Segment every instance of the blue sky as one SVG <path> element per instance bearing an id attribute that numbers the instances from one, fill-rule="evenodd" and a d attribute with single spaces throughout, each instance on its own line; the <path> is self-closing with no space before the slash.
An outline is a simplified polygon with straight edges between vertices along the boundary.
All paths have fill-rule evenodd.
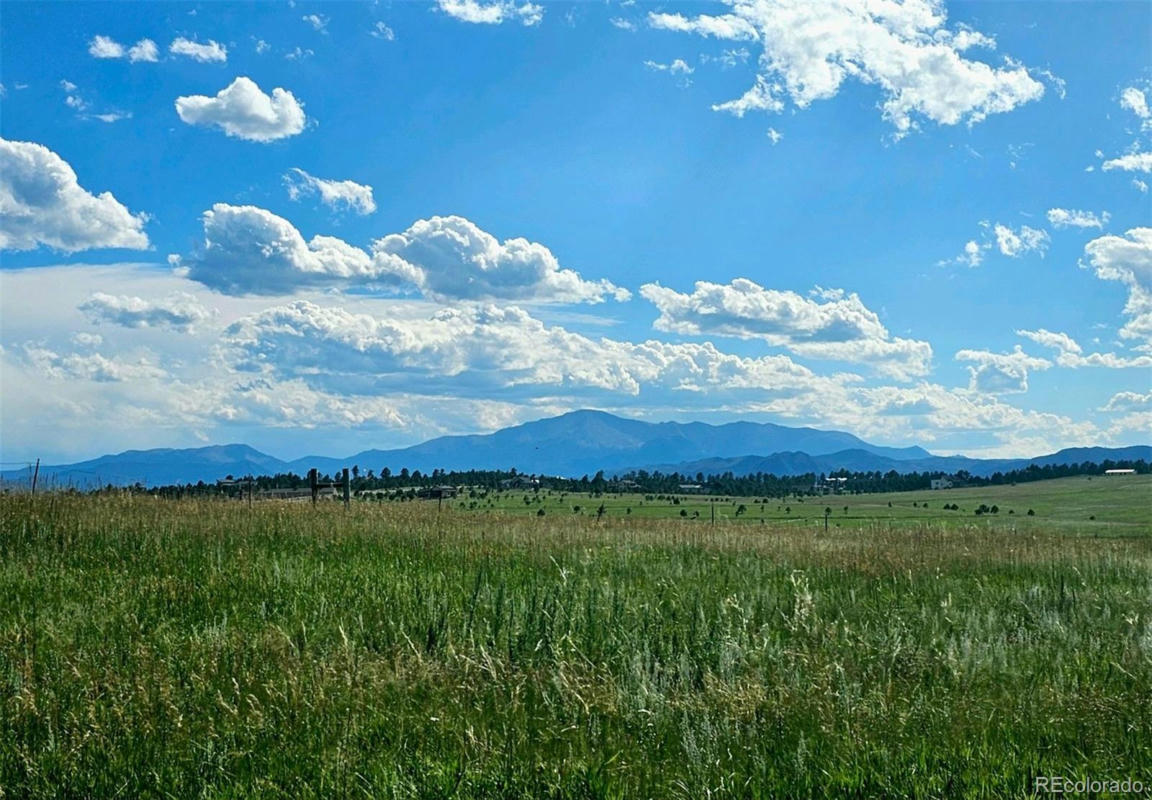
<path id="1" fill-rule="evenodd" d="M 1032 455 L 1070 445 L 1147 443 L 1152 425 L 1152 113 L 1152 9 L 1145 3 L 804 3 L 770 0 L 689 4 L 444 2 L 385 4 L 6 3 L 0 28 L 0 133 L 4 141 L 0 174 L 2 457 L 76 459 L 118 449 L 245 441 L 283 457 L 407 444 L 440 433 L 477 432 L 584 406 L 650 419 L 755 419 L 849 430 L 878 443 L 920 444 L 940 453 Z"/>

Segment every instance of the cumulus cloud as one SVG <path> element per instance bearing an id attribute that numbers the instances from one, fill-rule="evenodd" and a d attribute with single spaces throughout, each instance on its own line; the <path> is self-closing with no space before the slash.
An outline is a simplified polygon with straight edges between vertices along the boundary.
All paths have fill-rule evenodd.
<path id="1" fill-rule="evenodd" d="M 102 35 L 96 35 L 89 43 L 88 53 L 95 58 L 108 59 L 115 59 L 122 58 L 125 54 L 123 46 L 109 37 Z"/>
<path id="2" fill-rule="evenodd" d="M 317 14 L 310 14 L 302 17 L 302 21 L 308 23 L 316 31 L 322 33 L 326 33 L 329 20 L 327 17 Z"/>
<path id="3" fill-rule="evenodd" d="M 1098 215 L 1089 211 L 1054 208 L 1048 210 L 1047 217 L 1050 224 L 1057 228 L 1075 227 L 1080 228 L 1094 228 L 1101 229 L 1108 223 L 1110 216 L 1108 212 L 1102 212 Z"/>
<path id="4" fill-rule="evenodd" d="M 132 62 L 156 62 L 158 58 L 158 50 L 155 42 L 147 38 L 139 40 L 135 45 L 127 48 L 109 37 L 102 35 L 97 35 L 89 43 L 88 53 L 94 57 L 102 59 L 117 59 L 126 57 Z"/>
<path id="5" fill-rule="evenodd" d="M 569 303 L 602 301 L 606 295 L 625 301 L 629 294 L 606 280 L 586 281 L 575 271 L 561 268 L 555 256 L 543 245 L 518 238 L 502 242 L 462 217 L 437 217 L 418 221 L 402 233 L 389 235 L 375 241 L 370 253 L 335 237 L 317 235 L 308 241 L 286 220 L 258 207 L 218 204 L 204 214 L 204 245 L 188 261 L 190 278 L 229 294 L 284 294 L 310 287 L 367 287 L 417 290 L 429 298 L 472 300 L 495 299 Z"/>
<path id="6" fill-rule="evenodd" d="M 97 291 L 77 307 L 94 323 L 107 323 L 129 328 L 168 328 L 179 331 L 187 331 L 198 323 L 210 318 L 211 314 L 194 296 L 187 293 L 176 293 L 159 300 L 147 300 L 138 296 L 112 295 Z"/>
<path id="7" fill-rule="evenodd" d="M 1130 318 L 1119 331 L 1121 338 L 1138 342 L 1137 349 L 1152 352 L 1152 228 L 1141 227 L 1131 229 L 1122 236 L 1104 235 L 1085 244 L 1085 261 L 1082 265 L 1093 269 L 1097 277 L 1103 280 L 1118 281 L 1127 287 L 1129 295 L 1123 312 Z"/>
<path id="8" fill-rule="evenodd" d="M 592 391 L 635 396 L 657 389 L 713 399 L 715 395 L 754 390 L 765 395 L 807 393 L 827 382 L 784 356 L 748 358 L 723 353 L 710 344 L 670 344 L 653 340 L 637 343 L 602 338 L 595 339 L 547 325 L 517 307 L 446 309 L 424 319 L 387 319 L 299 301 L 248 316 L 226 329 L 225 342 L 236 351 L 237 369 L 270 373 L 279 379 L 298 378 L 326 391 L 371 394 L 403 387 L 411 391 L 436 392 L 448 387 L 464 396 L 484 396 L 513 390 L 523 395 Z"/>
<path id="9" fill-rule="evenodd" d="M 1050 242 L 1050 238 L 1047 232 L 1041 229 L 1037 229 L 1024 225 L 1018 231 L 997 222 L 993 228 L 997 247 L 1002 254 L 1011 257 L 1018 257 L 1029 252 L 1038 252 L 1043 256 Z"/>
<path id="10" fill-rule="evenodd" d="M 903 3 L 852 3 L 840 0 L 727 0 L 729 13 L 688 17 L 678 13 L 649 13 L 648 21 L 651 27 L 727 40 L 759 41 L 763 46 L 756 83 L 743 97 L 713 107 L 739 116 L 751 110 L 781 112 L 788 98 L 798 109 L 836 95 L 846 80 L 853 78 L 882 90 L 882 112 L 901 136 L 916 127 L 920 118 L 947 125 L 980 122 L 990 114 L 1006 112 L 1042 96 L 1045 88 L 1025 67 L 1006 57 L 998 67 L 965 56 L 973 48 L 994 49 L 994 39 L 964 27 L 949 29 L 943 5 L 933 0 L 909 0 Z"/>
<path id="11" fill-rule="evenodd" d="M 1064 352 L 1076 354 L 1082 353 L 1082 348 L 1075 340 L 1066 333 L 1049 331 L 1042 328 L 1034 331 L 1019 329 L 1016 334 L 1043 346 Z"/>
<path id="12" fill-rule="evenodd" d="M 250 141 L 269 142 L 299 134 L 304 128 L 306 118 L 302 105 L 289 90 L 274 88 L 270 97 L 266 94 L 249 78 L 240 76 L 213 97 L 197 95 L 179 97 L 175 104 L 177 112 L 183 122 L 194 125 L 213 125 L 222 129 L 227 135 Z"/>
<path id="13" fill-rule="evenodd" d="M 227 59 L 227 48 L 213 40 L 202 43 L 182 37 L 178 37 L 171 42 L 169 49 L 170 53 L 190 58 L 203 63 L 224 63 Z"/>
<path id="14" fill-rule="evenodd" d="M 964 349 L 956 353 L 955 358 L 959 361 L 975 362 L 976 366 L 968 368 L 970 375 L 969 389 L 974 392 L 993 394 L 1020 393 L 1028 391 L 1028 371 L 1041 371 L 1051 367 L 1052 363 L 1046 359 L 1034 357 L 1024 353 L 1018 345 L 1011 353 L 993 353 L 988 351 Z"/>
<path id="15" fill-rule="evenodd" d="M 1135 172 L 1152 172 L 1152 152 L 1135 152 L 1104 161 L 1101 168 L 1105 171 L 1116 170 Z"/>
<path id="16" fill-rule="evenodd" d="M 19 350 L 19 355 L 26 364 L 49 377 L 57 379 L 75 379 L 98 382 L 117 382 L 164 377 L 167 373 L 162 369 L 144 359 L 133 362 L 115 358 L 109 358 L 98 353 L 60 353 L 48 348 L 27 342 Z"/>
<path id="17" fill-rule="evenodd" d="M 392 278 L 373 265 L 371 257 L 365 252 L 334 237 L 316 236 L 309 242 L 286 220 L 258 207 L 217 204 L 203 215 L 204 241 L 200 251 L 188 258 L 188 277 L 226 294 L 289 294 L 306 287 L 369 284 Z"/>
<path id="18" fill-rule="evenodd" d="M 649 12 L 648 19 L 650 26 L 657 29 L 696 34 L 707 37 L 728 40 L 755 40 L 759 37 L 756 27 L 742 15 L 737 14 L 713 15 L 701 15 L 690 19 L 678 13 Z"/>
<path id="19" fill-rule="evenodd" d="M 844 412 L 831 408 L 848 425 L 852 417 L 867 421 L 862 427 L 871 434 L 900 431 L 917 436 L 922 441 L 953 441 L 956 434 L 977 431 L 996 436 L 996 444 L 969 454 L 991 457 L 1034 455 L 1051 452 L 1062 447 L 1098 445 L 1102 439 L 1100 431 L 1091 422 L 1078 422 L 1066 416 L 1023 409 L 1005 402 L 996 395 L 970 389 L 952 389 L 934 384 L 923 383 L 910 387 L 881 387 L 856 389 Z M 1010 388 L 1015 380 L 1009 375 L 1004 382 Z"/>
<path id="20" fill-rule="evenodd" d="M 574 303 L 598 303 L 610 296 L 622 302 L 630 297 L 627 291 L 606 280 L 590 281 L 583 279 L 578 272 L 561 267 L 558 260 L 546 246 L 519 237 L 500 241 L 465 218 L 457 216 L 436 217 L 416 221 L 404 232 L 386 236 L 373 242 L 373 259 L 384 272 L 393 274 L 397 280 L 411 282 L 427 296 L 435 298 L 473 300 L 495 299 Z"/>
<path id="21" fill-rule="evenodd" d="M 156 44 L 153 40 L 145 38 L 140 40 L 128 50 L 128 56 L 130 61 L 135 62 L 154 62 L 158 61 L 158 48 Z"/>
<path id="22" fill-rule="evenodd" d="M 668 72 L 674 74 L 692 74 L 696 70 L 681 59 L 675 59 L 670 63 L 661 63 L 650 60 L 645 60 L 644 65 L 653 71 Z"/>
<path id="23" fill-rule="evenodd" d="M 982 263 L 984 251 L 988 248 L 975 240 L 969 240 L 964 246 L 962 254 L 953 260 L 957 263 L 963 263 L 970 267 L 977 267 Z"/>
<path id="24" fill-rule="evenodd" d="M 0 140 L 0 250 L 30 250 L 42 245 L 66 252 L 103 248 L 147 249 L 150 245 L 143 228 L 148 216 L 142 213 L 133 214 L 108 191 L 94 195 L 79 185 L 77 177 L 70 165 L 54 152 L 37 143 Z"/>
<path id="25" fill-rule="evenodd" d="M 541 5 L 525 2 L 519 5 L 509 0 L 495 0 L 491 2 L 480 2 L 480 0 L 437 0 L 439 9 L 449 16 L 461 21 L 476 24 L 500 24 L 506 21 L 517 21 L 526 26 L 533 26 L 541 22 L 544 13 Z"/>
<path id="26" fill-rule="evenodd" d="M 286 302 L 255 297 L 212 296 L 176 272 L 128 265 L 84 265 L 4 271 L 0 302 L 6 345 L 0 352 L 0 384 L 28 388 L 0 404 L 0 427 L 12 435 L 9 445 L 68 454 L 80 439 L 95 450 L 190 444 L 191 435 L 222 441 L 269 439 L 271 429 L 290 428 L 303 446 L 347 452 L 359 449 L 367 432 L 379 446 L 402 446 L 434 435 L 482 431 L 587 406 L 658 420 L 688 413 L 703 419 L 765 417 L 784 423 L 848 430 L 876 442 L 924 444 L 940 451 L 1019 456 L 1083 444 L 1128 444 L 1139 430 L 1132 414 L 1113 414 L 1105 430 L 1078 419 L 1024 410 L 1005 401 L 1018 395 L 991 395 L 927 383 L 876 386 L 846 372 L 820 376 L 784 358 L 742 358 L 713 345 L 652 343 L 617 335 L 606 339 L 557 320 L 578 317 L 549 310 L 546 323 L 535 314 L 467 305 L 446 315 L 427 303 L 314 291 L 306 298 L 325 313 L 255 318 Z M 165 298 L 182 291 L 192 292 L 215 311 L 189 335 L 107 325 L 91 329 L 77 307 L 97 292 L 126 297 Z M 59 359 L 96 353 L 116 365 L 162 367 L 168 375 L 126 378 L 117 366 L 102 369 L 96 361 L 63 369 Z M 20 341 L 56 354 L 40 361 L 46 372 L 29 365 Z M 100 373 L 121 380 L 89 380 L 78 376 Z M 97 331 L 104 339 L 88 334 L 71 340 L 70 331 Z M 49 291 L 60 301 L 49 305 L 38 302 Z M 292 342 L 298 332 L 309 340 Z"/>
<path id="27" fill-rule="evenodd" d="M 317 178 L 298 168 L 293 168 L 284 178 L 290 198 L 296 201 L 305 195 L 315 194 L 319 195 L 321 202 L 334 209 L 348 209 L 362 215 L 374 213 L 376 209 L 371 186 L 359 184 L 349 180 L 334 180 Z"/>
<path id="28" fill-rule="evenodd" d="M 1120 103 L 1121 107 L 1130 111 L 1142 120 L 1147 120 L 1152 119 L 1152 111 L 1149 107 L 1144 91 L 1135 87 L 1126 87 L 1121 94 Z"/>
<path id="29" fill-rule="evenodd" d="M 1094 353 L 1084 354 L 1080 345 L 1071 337 L 1064 333 L 1052 332 L 1042 328 L 1036 331 L 1016 330 L 1017 335 L 1024 337 L 1044 346 L 1057 350 L 1056 364 L 1066 368 L 1099 367 L 1116 369 L 1135 368 L 1152 366 L 1152 357 L 1148 356 L 1129 357 L 1111 353 Z"/>
<path id="30" fill-rule="evenodd" d="M 691 335 L 708 334 L 761 340 L 808 357 L 866 363 L 885 374 L 904 379 L 928 373 L 932 355 L 931 346 L 926 342 L 890 336 L 876 313 L 867 308 L 856 294 L 845 295 L 842 291 L 818 291 L 816 298 L 807 298 L 790 291 L 767 289 L 747 279 L 736 279 L 726 285 L 699 281 L 690 295 L 655 284 L 645 284 L 640 291 L 642 296 L 656 306 L 660 313 L 653 326 L 658 330 Z"/>
<path id="31" fill-rule="evenodd" d="M 1126 391 L 1114 394 L 1101 410 L 1108 411 L 1121 411 L 1152 410 L 1152 392 L 1145 394 Z"/>

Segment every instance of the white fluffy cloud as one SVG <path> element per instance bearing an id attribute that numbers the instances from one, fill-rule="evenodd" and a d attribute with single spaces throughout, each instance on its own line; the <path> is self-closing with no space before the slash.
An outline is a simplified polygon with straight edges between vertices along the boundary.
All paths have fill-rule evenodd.
<path id="1" fill-rule="evenodd" d="M 147 218 L 146 214 L 133 214 L 108 191 L 94 195 L 79 185 L 76 173 L 59 155 L 38 143 L 0 140 L 0 250 L 30 250 L 42 245 L 66 252 L 103 248 L 147 249 L 150 245 L 143 228 Z"/>
<path id="2" fill-rule="evenodd" d="M 316 178 L 300 168 L 293 168 L 284 177 L 290 199 L 297 200 L 304 195 L 318 194 L 322 203 L 334 209 L 347 209 L 363 215 L 375 213 L 376 207 L 371 186 L 356 183 L 350 180 L 335 180 Z"/>
<path id="3" fill-rule="evenodd" d="M 448 387 L 464 396 L 487 396 L 512 390 L 526 396 L 595 391 L 635 396 L 658 389 L 714 401 L 716 397 L 753 390 L 764 395 L 810 393 L 827 382 L 785 356 L 746 358 L 724 353 L 709 344 L 670 344 L 653 340 L 637 343 L 602 338 L 595 339 L 547 325 L 517 307 L 488 307 L 441 311 L 425 319 L 382 318 L 300 301 L 247 317 L 227 328 L 225 341 L 236 350 L 238 369 L 269 372 L 280 379 L 302 379 L 324 390 L 368 395 L 403 387 L 411 391 L 438 392 Z"/>
<path id="4" fill-rule="evenodd" d="M 1152 366 L 1152 356 L 1141 356 L 1131 357 L 1108 353 L 1094 353 L 1084 354 L 1081 346 L 1071 337 L 1064 333 L 1052 332 L 1042 328 L 1036 331 L 1016 330 L 1017 335 L 1058 351 L 1056 362 L 1059 366 L 1068 368 L 1097 367 L 1116 369 L 1139 368 Z"/>
<path id="5" fill-rule="evenodd" d="M 526 26 L 537 25 L 543 18 L 543 9 L 541 5 L 525 2 L 519 5 L 509 0 L 493 0 L 489 3 L 478 0 L 437 0 L 439 9 L 446 14 L 460 21 L 477 24 L 500 24 L 506 21 L 517 21 Z"/>
<path id="6" fill-rule="evenodd" d="M 1043 256 L 1050 242 L 1050 237 L 1046 231 L 1023 225 L 1018 231 L 997 222 L 993 227 L 993 231 L 999 251 L 1004 255 L 1011 257 L 1018 257 L 1029 252 L 1038 252 Z"/>
<path id="7" fill-rule="evenodd" d="M 140 40 L 128 50 L 128 57 L 131 62 L 154 62 L 158 61 L 158 50 L 157 46 L 153 40 L 145 38 Z"/>
<path id="8" fill-rule="evenodd" d="M 197 95 L 179 97 L 175 104 L 177 113 L 184 122 L 194 125 L 213 125 L 221 128 L 227 135 L 251 141 L 269 142 L 299 134 L 304 129 L 306 118 L 302 105 L 291 92 L 282 88 L 274 88 L 271 96 L 266 94 L 249 78 L 240 76 L 213 97 Z"/>
<path id="9" fill-rule="evenodd" d="M 1077 354 L 1082 353 L 1082 348 L 1075 340 L 1066 333 L 1049 331 L 1042 328 L 1034 331 L 1028 330 L 1017 330 L 1016 334 L 1043 346 L 1068 353 Z"/>
<path id="10" fill-rule="evenodd" d="M 935 450 L 987 456 L 1028 456 L 1079 444 L 1132 444 L 1147 428 L 1148 411 L 1115 415 L 1104 429 L 1082 420 L 1015 407 L 1000 396 L 931 384 L 873 385 L 849 374 L 816 375 L 785 357 L 749 358 L 710 345 L 635 341 L 558 327 L 559 313 L 469 307 L 447 312 L 434 303 L 312 292 L 303 296 L 320 311 L 281 311 L 294 305 L 258 297 L 221 296 L 169 270 L 129 265 L 86 265 L 0 270 L 0 318 L 4 319 L 5 347 L 0 349 L 0 384 L 27 388 L 0 404 L 0 424 L 8 451 L 49 455 L 62 461 L 128 447 L 191 446 L 198 441 L 246 441 L 261 449 L 283 447 L 282 429 L 290 428 L 295 448 L 336 453 L 360 450 L 367 435 L 376 446 L 401 446 L 444 433 L 481 432 L 590 405 L 656 421 L 686 414 L 710 421 L 757 418 L 850 431 L 878 443 L 920 443 Z M 182 291 L 193 295 L 214 314 L 177 336 L 168 328 L 101 326 L 99 336 L 71 334 L 93 330 L 78 307 L 98 291 L 117 297 L 167 298 Z M 30 362 L 23 346 L 46 351 Z M 51 292 L 54 304 L 38 302 Z"/>
<path id="11" fill-rule="evenodd" d="M 1152 119 L 1152 112 L 1148 105 L 1145 93 L 1141 89 L 1134 87 L 1127 87 L 1121 92 L 1120 103 L 1121 107 L 1130 111 L 1142 120 L 1148 120 Z"/>
<path id="12" fill-rule="evenodd" d="M 95 58 L 108 59 L 113 59 L 122 58 L 125 54 L 123 46 L 109 37 L 102 35 L 96 35 L 89 43 L 88 53 Z"/>
<path id="13" fill-rule="evenodd" d="M 1137 349 L 1152 353 L 1152 228 L 1142 227 L 1128 230 L 1123 236 L 1104 235 L 1085 244 L 1086 266 L 1094 269 L 1096 276 L 1104 280 L 1120 281 L 1128 288 L 1129 296 L 1123 312 L 1130 318 L 1119 331 L 1121 338 L 1137 341 Z"/>
<path id="14" fill-rule="evenodd" d="M 374 266 L 368 253 L 333 237 L 316 236 L 309 242 L 286 220 L 258 207 L 217 204 L 203 215 L 204 241 L 200 251 L 189 259 L 189 277 L 219 291 L 230 294 L 290 294 L 302 288 L 345 284 L 362 285 L 391 279 Z"/>
<path id="15" fill-rule="evenodd" d="M 1135 152 L 1104 161 L 1101 168 L 1105 171 L 1116 170 L 1135 172 L 1152 172 L 1152 152 Z"/>
<path id="16" fill-rule="evenodd" d="M 1042 96 L 1045 88 L 1025 67 L 1007 58 L 997 67 L 964 56 L 970 48 L 995 48 L 994 39 L 963 27 L 950 30 L 942 4 L 933 0 L 863 3 L 840 0 L 727 0 L 728 14 L 686 17 L 678 13 L 649 13 L 648 20 L 652 27 L 729 40 L 759 41 L 763 47 L 756 83 L 743 97 L 714 107 L 740 116 L 751 110 L 782 111 L 786 97 L 798 108 L 835 96 L 848 78 L 879 87 L 884 96 L 882 112 L 901 135 L 914 128 L 921 117 L 940 124 L 975 123 L 994 113 L 1006 112 Z"/>
<path id="17" fill-rule="evenodd" d="M 1127 391 L 1114 394 L 1102 410 L 1107 411 L 1127 411 L 1152 410 L 1152 392 L 1145 394 L 1134 392 Z"/>
<path id="18" fill-rule="evenodd" d="M 924 442 L 948 443 L 969 432 L 981 431 L 984 437 L 992 437 L 995 443 L 980 449 L 966 448 L 968 454 L 986 457 L 1016 457 L 1049 453 L 1064 447 L 1097 445 L 1104 440 L 1100 430 L 1090 422 L 1079 422 L 1066 416 L 1023 409 L 1005 402 L 996 395 L 970 389 L 950 389 L 934 384 L 922 383 L 912 387 L 883 387 L 858 389 L 845 409 L 831 408 L 845 426 L 854 417 L 865 421 L 861 427 L 870 435 L 892 435 L 899 430 Z M 1009 388 L 1014 380 L 1008 376 L 1004 382 Z"/>
<path id="19" fill-rule="evenodd" d="M 126 57 L 132 62 L 156 62 L 158 58 L 158 49 L 154 41 L 146 38 L 140 40 L 134 45 L 127 48 L 109 37 L 102 35 L 97 35 L 89 43 L 88 53 L 94 57 L 102 59 L 117 59 Z"/>
<path id="20" fill-rule="evenodd" d="M 183 292 L 175 293 L 159 300 L 148 300 L 137 296 L 113 295 L 97 291 L 77 307 L 94 323 L 106 323 L 131 328 L 169 328 L 179 331 L 187 331 L 198 323 L 210 318 L 211 314 L 193 295 Z"/>
<path id="21" fill-rule="evenodd" d="M 143 359 L 134 362 L 116 358 L 110 358 L 98 353 L 59 353 L 50 349 L 32 344 L 25 344 L 17 350 L 19 357 L 32 367 L 52 378 L 68 378 L 98 382 L 117 382 L 164 377 L 167 373 L 155 364 Z"/>
<path id="22" fill-rule="evenodd" d="M 311 14 L 302 16 L 302 21 L 308 23 L 315 31 L 326 34 L 329 18 L 318 14 Z"/>
<path id="23" fill-rule="evenodd" d="M 653 325 L 659 330 L 684 334 L 705 334 L 760 339 L 808 357 L 839 360 L 871 365 L 884 374 L 905 379 L 928 373 L 932 354 L 931 346 L 926 342 L 890 336 L 876 313 L 867 308 L 856 294 L 845 295 L 842 291 L 817 291 L 817 299 L 807 298 L 790 291 L 767 289 L 747 279 L 736 279 L 726 285 L 698 281 L 692 294 L 683 294 L 656 284 L 646 284 L 640 290 L 643 297 L 653 303 L 661 313 Z"/>
<path id="24" fill-rule="evenodd" d="M 979 224 L 981 231 L 978 239 L 969 240 L 965 245 L 961 254 L 953 258 L 940 261 L 937 265 L 961 264 L 971 267 L 976 267 L 983 263 L 985 255 L 994 248 L 1003 255 L 1015 258 L 1030 252 L 1037 252 L 1043 257 L 1050 243 L 1050 237 L 1047 231 L 1024 225 L 1017 230 L 998 222 L 994 224 L 984 219 Z M 1085 226 L 1086 217 L 1074 215 L 1084 215 L 1089 212 L 1066 211 L 1062 209 L 1053 209 L 1048 213 L 1051 220 L 1054 216 L 1061 222 L 1055 226 L 1060 227 L 1064 224 Z M 1107 222 L 1107 213 L 1103 217 Z"/>
<path id="25" fill-rule="evenodd" d="M 178 37 L 171 42 L 169 49 L 170 53 L 190 58 L 203 63 L 223 63 L 227 61 L 227 48 L 213 40 L 202 43 L 182 37 Z"/>
<path id="26" fill-rule="evenodd" d="M 1020 393 L 1028 390 L 1028 371 L 1041 371 L 1051 367 L 1052 363 L 1046 359 L 1034 357 L 1024 353 L 1018 345 L 1011 353 L 996 353 L 978 350 L 962 350 L 956 353 L 956 360 L 976 363 L 976 367 L 969 367 L 970 379 L 969 389 L 974 392 L 993 394 Z"/>
<path id="27" fill-rule="evenodd" d="M 581 302 L 598 303 L 608 296 L 624 302 L 630 293 L 606 280 L 587 281 L 574 270 L 562 268 L 557 259 L 546 246 L 518 237 L 501 242 L 465 218 L 457 216 L 436 217 L 415 222 L 404 232 L 383 237 L 372 244 L 374 261 L 399 279 L 410 281 L 428 297 L 472 300 L 495 299 L 576 303 Z"/>
<path id="28" fill-rule="evenodd" d="M 977 267 L 983 262 L 984 252 L 988 249 L 986 245 L 982 245 L 975 240 L 969 240 L 964 246 L 962 254 L 953 259 L 953 263 L 960 263 L 965 264 L 970 267 Z"/>
<path id="29" fill-rule="evenodd" d="M 317 235 L 308 241 L 286 220 L 258 207 L 218 204 L 204 214 L 204 245 L 189 261 L 189 277 L 215 289 L 232 294 L 286 294 L 310 287 L 368 287 L 418 290 L 429 298 L 473 300 L 495 299 L 569 303 L 601 301 L 607 295 L 625 301 L 629 293 L 607 281 L 586 281 L 575 271 L 561 268 L 555 256 L 543 245 L 518 238 L 502 242 L 462 217 L 437 217 L 418 221 L 402 233 L 388 235 L 374 242 L 370 253 L 334 237 Z"/>
<path id="30" fill-rule="evenodd" d="M 672 74 L 681 74 L 686 75 L 694 73 L 694 68 L 689 65 L 682 59 L 675 59 L 669 63 L 661 63 L 650 60 L 645 60 L 644 65 L 651 70 L 661 72 L 668 72 Z"/>
<path id="31" fill-rule="evenodd" d="M 1094 228 L 1101 229 L 1108 223 L 1110 216 L 1108 212 L 1102 212 L 1098 215 L 1094 212 L 1070 209 L 1053 208 L 1048 210 L 1047 217 L 1050 224 L 1057 228 L 1075 227 L 1080 228 Z"/>

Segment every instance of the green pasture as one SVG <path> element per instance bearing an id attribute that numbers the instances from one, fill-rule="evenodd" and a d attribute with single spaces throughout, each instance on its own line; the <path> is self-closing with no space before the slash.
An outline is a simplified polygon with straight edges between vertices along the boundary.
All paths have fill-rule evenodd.
<path id="1" fill-rule="evenodd" d="M 294 503 L 164 499 L 146 496 L 0 496 L 0 798 L 1032 798 L 1038 775 L 1134 780 L 1152 788 L 1152 538 L 1146 534 L 1146 482 L 1077 481 L 1037 485 L 792 503 L 794 518 L 687 523 L 657 502 L 617 514 L 635 499 L 605 498 L 606 515 L 462 510 L 429 502 Z M 1015 508 L 1012 522 L 938 510 L 944 500 Z M 847 504 L 826 532 L 816 511 Z M 1083 515 L 1094 513 L 1113 535 L 1094 537 Z"/>
<path id="2" fill-rule="evenodd" d="M 1125 533 L 1135 528 L 1152 530 L 1152 475 L 1084 476 L 1009 485 L 876 494 L 837 494 L 780 498 L 706 496 L 697 494 L 593 493 L 563 492 L 556 490 L 507 490 L 469 498 L 467 489 L 462 496 L 444 503 L 457 510 L 514 512 L 535 515 L 543 508 L 546 515 L 598 515 L 601 504 L 607 516 L 711 522 L 714 506 L 716 519 L 776 525 L 823 526 L 826 509 L 830 509 L 829 526 L 857 527 L 884 521 L 914 521 L 971 524 L 980 505 L 997 506 L 997 513 L 979 515 L 981 523 L 1012 526 L 1055 525 L 1088 534 Z M 959 510 L 943 508 L 955 504 Z"/>

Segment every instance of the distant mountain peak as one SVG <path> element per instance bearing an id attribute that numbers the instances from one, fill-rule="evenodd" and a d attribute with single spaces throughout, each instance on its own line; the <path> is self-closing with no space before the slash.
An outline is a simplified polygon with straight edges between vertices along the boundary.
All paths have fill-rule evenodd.
<path id="1" fill-rule="evenodd" d="M 719 424 L 700 422 L 654 422 L 617 416 L 598 409 L 579 409 L 557 416 L 535 420 L 487 434 L 443 436 L 404 449 L 363 451 L 346 457 L 313 456 L 286 462 L 241 443 L 174 449 L 131 450 L 74 464 L 45 466 L 40 470 L 47 483 L 82 485 L 144 483 L 151 485 L 215 480 L 228 475 L 291 473 L 304 474 L 312 467 L 329 474 L 357 464 L 362 470 L 421 470 L 517 469 L 527 473 L 581 477 L 601 470 L 610 473 L 639 468 L 695 473 L 743 470 L 792 474 L 840 469 L 914 471 L 967 469 L 972 472 L 1018 467 L 1030 463 L 1070 463 L 1088 460 L 1152 458 L 1152 448 L 1076 448 L 1036 459 L 988 460 L 937 457 L 920 447 L 890 447 L 871 444 L 849 433 L 742 420 Z M 4 481 L 27 482 L 27 469 L 0 473 Z"/>

